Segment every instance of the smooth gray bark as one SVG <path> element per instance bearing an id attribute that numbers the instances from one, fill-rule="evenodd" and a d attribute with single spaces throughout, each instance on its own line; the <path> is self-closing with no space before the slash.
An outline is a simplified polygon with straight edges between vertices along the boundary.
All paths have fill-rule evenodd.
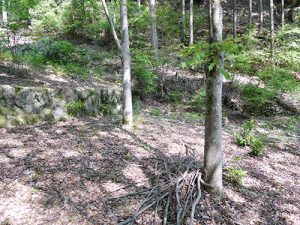
<path id="1" fill-rule="evenodd" d="M 233 37 L 236 38 L 237 36 L 237 17 L 236 4 L 236 0 L 233 0 Z"/>
<path id="2" fill-rule="evenodd" d="M 284 9 L 285 11 L 284 4 L 284 0 L 281 0 L 281 25 L 283 29 L 284 27 L 285 22 L 285 18 Z"/>
<path id="3" fill-rule="evenodd" d="M 207 73 L 206 80 L 206 108 L 205 131 L 204 165 L 204 176 L 205 181 L 213 187 L 215 191 L 222 192 L 223 188 L 222 173 L 222 138 L 221 134 L 222 128 L 222 83 L 223 79 L 219 69 L 219 67 L 222 67 L 222 52 L 218 51 L 214 57 L 218 60 L 219 65 L 214 67 L 212 70 Z M 214 0 L 212 6 L 213 39 L 212 42 L 222 42 L 222 31 L 223 29 L 221 0 Z"/>
<path id="4" fill-rule="evenodd" d="M 154 51 L 155 57 L 157 57 L 158 51 L 158 40 L 157 31 L 156 14 L 156 1 L 154 0 L 150 0 L 150 8 L 151 26 L 151 41 Z"/>
<path id="5" fill-rule="evenodd" d="M 186 26 L 185 22 L 186 20 L 185 5 L 185 0 L 182 0 L 182 41 L 186 40 L 185 39 L 186 30 Z"/>
<path id="6" fill-rule="evenodd" d="M 209 41 L 212 41 L 213 37 L 213 31 L 212 16 L 212 0 L 209 0 L 209 11 L 208 9 L 209 15 L 209 23 L 208 21 L 209 27 Z"/>
<path id="7" fill-rule="evenodd" d="M 122 42 L 122 46 L 123 52 L 122 50 L 123 68 L 123 124 L 128 124 L 126 125 L 132 126 L 133 120 L 132 99 L 131 84 L 131 55 L 129 45 L 128 19 L 127 6 L 127 0 L 121 0 L 120 12 L 121 16 L 121 26 Z"/>
<path id="8" fill-rule="evenodd" d="M 118 37 L 115 29 L 113 21 L 109 14 L 108 8 L 105 0 L 102 0 L 102 4 L 104 8 L 105 13 L 108 21 L 110 25 L 114 40 L 120 52 L 122 52 L 122 48 Z"/>
<path id="9" fill-rule="evenodd" d="M 8 17 L 6 7 L 6 1 L 4 0 L 2 0 L 2 20 L 5 25 L 6 25 L 8 21 Z"/>
<path id="10" fill-rule="evenodd" d="M 263 11 L 263 0 L 259 0 L 259 25 L 260 31 L 262 34 L 263 30 L 263 22 L 264 18 Z"/>
<path id="11" fill-rule="evenodd" d="M 270 45 L 271 55 L 273 58 L 274 54 L 274 7 L 273 0 L 270 0 L 269 4 L 270 4 L 270 31 Z"/>
<path id="12" fill-rule="evenodd" d="M 248 18 L 249 22 L 249 25 L 253 24 L 252 23 L 252 0 L 249 0 L 249 20 Z"/>
<path id="13" fill-rule="evenodd" d="M 189 11 L 190 15 L 189 20 L 189 43 L 191 46 L 194 42 L 194 35 L 193 20 L 193 0 L 190 0 L 190 4 Z"/>

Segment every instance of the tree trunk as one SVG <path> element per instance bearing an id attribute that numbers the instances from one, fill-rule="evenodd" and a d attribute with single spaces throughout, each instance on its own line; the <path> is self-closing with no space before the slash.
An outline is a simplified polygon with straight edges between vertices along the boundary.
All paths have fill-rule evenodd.
<path id="1" fill-rule="evenodd" d="M 127 0 L 121 0 L 120 12 L 121 14 L 121 26 L 122 42 L 122 46 L 123 52 L 122 50 L 123 70 L 123 124 L 128 124 L 126 125 L 132 126 L 133 120 L 132 99 L 131 84 L 131 55 L 129 45 L 128 19 L 127 8 Z"/>
<path id="2" fill-rule="evenodd" d="M 189 23 L 189 43 L 191 46 L 194 42 L 194 37 L 193 22 L 193 0 L 190 0 L 190 6 L 189 10 L 190 14 Z"/>
<path id="3" fill-rule="evenodd" d="M 273 11 L 274 6 L 273 4 L 273 0 L 270 0 L 270 48 L 272 58 L 274 55 L 274 9 Z"/>
<path id="4" fill-rule="evenodd" d="M 102 4 L 104 8 L 105 13 L 108 21 L 110 25 L 114 40 L 120 52 L 124 51 L 123 50 L 116 32 L 115 29 L 113 21 L 109 14 L 108 8 L 105 0 L 102 0 Z"/>
<path id="5" fill-rule="evenodd" d="M 281 0 L 281 25 L 283 29 L 284 27 L 285 20 L 284 22 L 285 19 L 283 18 L 285 18 L 284 13 L 285 8 L 284 7 L 284 0 Z"/>
<path id="6" fill-rule="evenodd" d="M 222 76 L 219 69 L 222 65 L 222 52 L 218 51 L 213 57 L 218 59 L 218 64 L 212 70 L 207 73 L 206 82 L 206 108 L 205 131 L 205 138 L 204 161 L 204 176 L 205 181 L 213 187 L 215 191 L 222 192 L 223 188 L 222 175 L 222 138 L 221 134 L 222 124 Z M 212 42 L 214 43 L 222 41 L 222 32 L 223 28 L 222 19 L 222 13 L 221 0 L 214 0 L 212 7 L 213 38 Z M 216 61 L 213 58 L 212 61 Z"/>
<path id="7" fill-rule="evenodd" d="M 141 0 L 137 0 L 138 5 L 139 9 L 141 6 Z"/>
<path id="8" fill-rule="evenodd" d="M 6 1 L 4 0 L 2 0 L 2 20 L 4 25 L 6 25 L 8 22 L 8 17 L 6 7 Z"/>
<path id="9" fill-rule="evenodd" d="M 264 17 L 263 12 L 263 0 L 259 0 L 259 21 L 260 33 L 264 32 L 263 31 L 263 21 Z"/>
<path id="10" fill-rule="evenodd" d="M 253 24 L 252 23 L 252 0 L 249 0 L 249 25 Z"/>
<path id="11" fill-rule="evenodd" d="M 236 0 L 233 0 L 233 38 L 235 39 L 237 36 L 237 21 L 236 6 Z"/>
<path id="12" fill-rule="evenodd" d="M 156 15 L 156 4 L 155 0 L 150 0 L 150 8 L 151 26 L 151 40 L 154 51 L 155 57 L 157 57 L 158 51 L 158 39 L 157 32 Z"/>
<path id="13" fill-rule="evenodd" d="M 185 20 L 185 0 L 182 0 L 182 42 L 186 41 L 185 40 L 186 27 L 185 22 L 186 18 Z"/>

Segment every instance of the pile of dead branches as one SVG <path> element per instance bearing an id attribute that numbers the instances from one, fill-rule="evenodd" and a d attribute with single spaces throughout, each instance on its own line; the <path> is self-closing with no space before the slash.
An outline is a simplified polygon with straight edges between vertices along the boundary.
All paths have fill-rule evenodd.
<path id="1" fill-rule="evenodd" d="M 137 219 L 137 218 L 150 209 L 154 210 L 154 224 L 158 222 L 164 224 L 187 224 L 194 225 L 195 209 L 200 200 L 202 195 L 201 192 L 202 187 L 210 188 L 210 186 L 203 181 L 200 170 L 194 157 L 182 157 L 178 156 L 172 159 L 174 160 L 166 159 L 158 159 L 154 169 L 155 173 L 152 187 L 142 192 L 146 196 L 137 209 L 132 217 L 119 223 L 118 225 L 133 224 Z"/>

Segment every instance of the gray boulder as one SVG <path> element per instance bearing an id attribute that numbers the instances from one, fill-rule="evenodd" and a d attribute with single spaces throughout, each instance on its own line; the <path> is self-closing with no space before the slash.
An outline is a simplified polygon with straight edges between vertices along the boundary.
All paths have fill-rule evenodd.
<path id="1" fill-rule="evenodd" d="M 15 90 L 12 86 L 6 85 L 1 85 L 0 88 L 0 106 L 5 106 L 3 107 L 12 106 L 14 105 Z"/>

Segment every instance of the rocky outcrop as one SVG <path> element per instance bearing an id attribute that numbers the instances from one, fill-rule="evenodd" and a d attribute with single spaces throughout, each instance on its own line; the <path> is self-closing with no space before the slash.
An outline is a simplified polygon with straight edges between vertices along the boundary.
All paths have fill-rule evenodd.
<path id="1" fill-rule="evenodd" d="M 30 124 L 38 121 L 51 120 L 58 120 L 65 119 L 71 116 L 82 116 L 86 115 L 91 116 L 97 116 L 103 114 L 115 113 L 121 110 L 120 99 L 120 95 L 117 91 L 104 88 L 71 88 L 69 87 L 53 89 L 55 88 L 28 87 L 14 86 L 4 85 L 0 85 L 0 126 L 23 124 Z"/>

